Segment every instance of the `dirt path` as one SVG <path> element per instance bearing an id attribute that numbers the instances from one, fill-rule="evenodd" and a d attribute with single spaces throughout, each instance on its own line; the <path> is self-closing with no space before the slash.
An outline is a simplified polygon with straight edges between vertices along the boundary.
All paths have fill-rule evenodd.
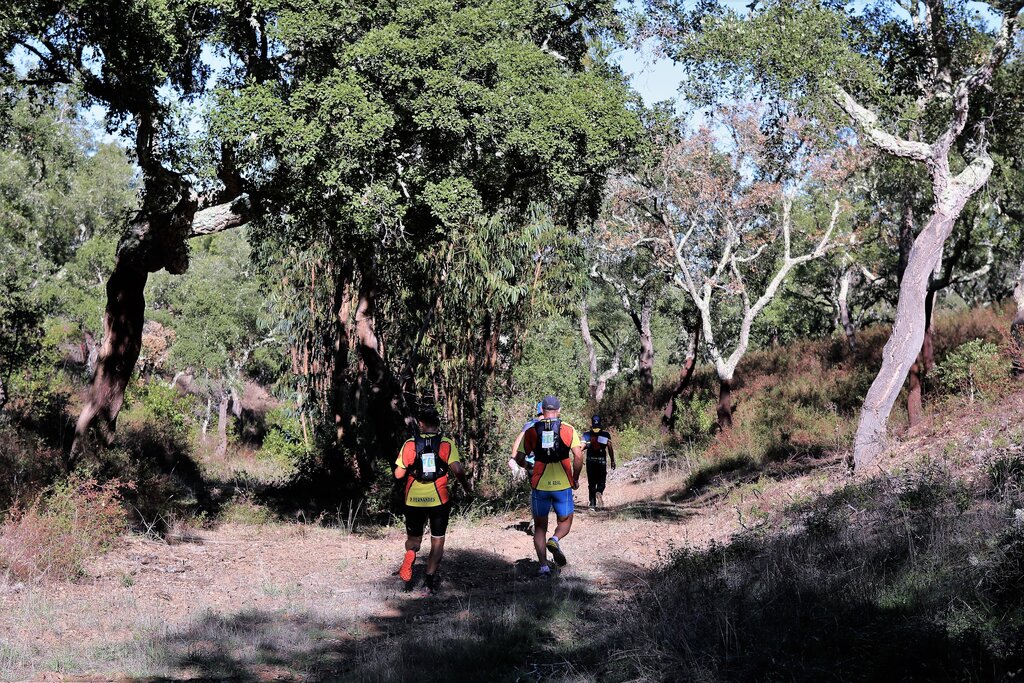
<path id="1" fill-rule="evenodd" d="M 407 590 L 396 574 L 405 534 L 400 526 L 354 535 L 307 525 L 223 526 L 188 541 L 169 544 L 135 536 L 92 565 L 83 581 L 38 586 L 0 585 L 0 678 L 31 680 L 119 680 L 136 678 L 270 680 L 401 680 L 401 654 L 381 654 L 425 624 L 465 622 L 461 638 L 477 638 L 500 622 L 523 627 L 523 611 L 538 619 L 544 610 L 558 610 L 552 599 L 571 599 L 564 628 L 572 630 L 580 608 L 608 614 L 644 584 L 643 576 L 675 546 L 697 546 L 727 538 L 739 528 L 738 515 L 728 506 L 701 507 L 667 502 L 683 481 L 680 471 L 650 475 L 642 463 L 612 474 L 605 498 L 607 511 L 578 510 L 571 535 L 562 544 L 570 563 L 553 582 L 535 578 L 536 564 L 525 506 L 515 515 L 478 521 L 455 520 L 450 528 L 440 593 L 427 599 Z M 414 582 L 420 581 L 425 552 L 421 551 Z M 586 496 L 585 485 L 576 493 L 577 503 Z"/>

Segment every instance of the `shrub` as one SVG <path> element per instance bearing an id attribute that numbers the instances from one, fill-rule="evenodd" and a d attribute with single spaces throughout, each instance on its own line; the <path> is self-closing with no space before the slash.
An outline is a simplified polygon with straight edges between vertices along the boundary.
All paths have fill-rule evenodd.
<path id="1" fill-rule="evenodd" d="M 252 491 L 242 491 L 224 506 L 221 515 L 224 522 L 249 525 L 265 525 L 274 521 L 274 516 L 268 508 L 258 503 Z"/>
<path id="2" fill-rule="evenodd" d="M 998 347 L 994 344 L 980 339 L 976 339 L 967 342 L 950 352 L 936 368 L 935 373 L 938 380 L 943 389 L 950 393 L 967 395 L 969 401 L 973 402 L 977 395 L 990 395 L 1002 385 L 1007 375 L 1006 364 L 1000 356 Z"/>
<path id="3" fill-rule="evenodd" d="M 711 434 L 716 425 L 716 410 L 717 401 L 712 397 L 695 392 L 685 400 L 679 399 L 678 410 L 677 429 L 681 434 L 698 435 Z"/>
<path id="4" fill-rule="evenodd" d="M 169 433 L 178 438 L 184 438 L 187 433 L 187 417 L 191 409 L 188 399 L 183 396 L 175 389 L 168 386 L 162 382 L 152 381 L 143 386 L 138 397 L 142 410 L 144 419 L 155 424 L 162 429 L 166 429 Z"/>
<path id="5" fill-rule="evenodd" d="M 27 508 L 14 510 L 9 518 L 0 528 L 0 565 L 16 577 L 24 579 L 47 577 L 62 579 L 75 578 L 82 574 L 84 563 L 88 558 L 110 549 L 119 535 L 126 530 L 126 516 L 121 503 L 121 483 L 117 480 L 100 483 L 90 477 L 76 474 L 56 485 Z"/>
<path id="6" fill-rule="evenodd" d="M 47 446 L 43 439 L 26 430 L 19 430 L 7 423 L 6 419 L 0 414 L 0 510 L 8 510 L 18 499 L 26 499 L 36 494 L 55 479 L 65 466 L 64 455 L 60 448 Z"/>
<path id="7" fill-rule="evenodd" d="M 313 460 L 314 452 L 305 442 L 300 421 L 287 409 L 277 408 L 268 412 L 266 416 L 267 431 L 260 452 L 261 457 L 267 458 L 290 470 L 293 476 L 308 473 L 314 464 Z"/>

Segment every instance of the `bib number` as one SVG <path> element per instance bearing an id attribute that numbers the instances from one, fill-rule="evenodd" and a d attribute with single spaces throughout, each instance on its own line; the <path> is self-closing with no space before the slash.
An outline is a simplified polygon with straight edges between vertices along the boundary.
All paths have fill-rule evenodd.
<path id="1" fill-rule="evenodd" d="M 422 471 L 424 475 L 434 475 L 436 472 L 436 463 L 435 454 L 430 452 L 423 452 L 420 457 L 421 459 Z"/>
<path id="2" fill-rule="evenodd" d="M 549 449 L 554 448 L 554 431 L 546 430 L 541 432 L 541 447 L 545 449 Z"/>
<path id="3" fill-rule="evenodd" d="M 597 440 L 599 444 L 603 445 L 607 444 L 609 440 L 608 438 L 603 436 L 599 436 Z"/>

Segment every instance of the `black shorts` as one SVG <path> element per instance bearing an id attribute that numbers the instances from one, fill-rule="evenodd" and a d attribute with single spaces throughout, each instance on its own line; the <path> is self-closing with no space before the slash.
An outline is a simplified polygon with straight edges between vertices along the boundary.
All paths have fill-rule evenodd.
<path id="1" fill-rule="evenodd" d="M 409 536 L 422 537 L 425 525 L 429 521 L 431 537 L 444 537 L 448 526 L 451 504 L 450 503 L 431 507 L 414 507 L 406 505 L 405 510 L 406 529 Z"/>

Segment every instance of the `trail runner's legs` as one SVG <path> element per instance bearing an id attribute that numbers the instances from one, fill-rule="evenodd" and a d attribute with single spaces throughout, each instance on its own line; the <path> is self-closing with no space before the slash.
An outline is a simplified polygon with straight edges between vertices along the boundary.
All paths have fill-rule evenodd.
<path id="1" fill-rule="evenodd" d="M 573 518 L 574 506 L 571 488 L 560 491 L 543 491 L 533 490 L 531 494 L 531 506 L 534 519 L 534 542 L 540 567 L 548 566 L 547 555 L 548 550 L 547 541 L 548 518 L 551 508 L 555 510 L 557 522 L 553 536 L 559 540 L 564 539 L 570 531 Z"/>
<path id="2" fill-rule="evenodd" d="M 446 531 L 450 515 L 450 504 L 425 508 L 406 507 L 406 522 L 407 538 L 405 546 L 407 552 L 400 573 L 401 578 L 407 582 L 411 580 L 411 570 L 415 554 L 421 547 L 424 526 L 429 522 L 431 537 L 431 545 L 427 561 L 426 573 L 429 587 L 432 587 L 433 579 L 443 557 Z"/>

